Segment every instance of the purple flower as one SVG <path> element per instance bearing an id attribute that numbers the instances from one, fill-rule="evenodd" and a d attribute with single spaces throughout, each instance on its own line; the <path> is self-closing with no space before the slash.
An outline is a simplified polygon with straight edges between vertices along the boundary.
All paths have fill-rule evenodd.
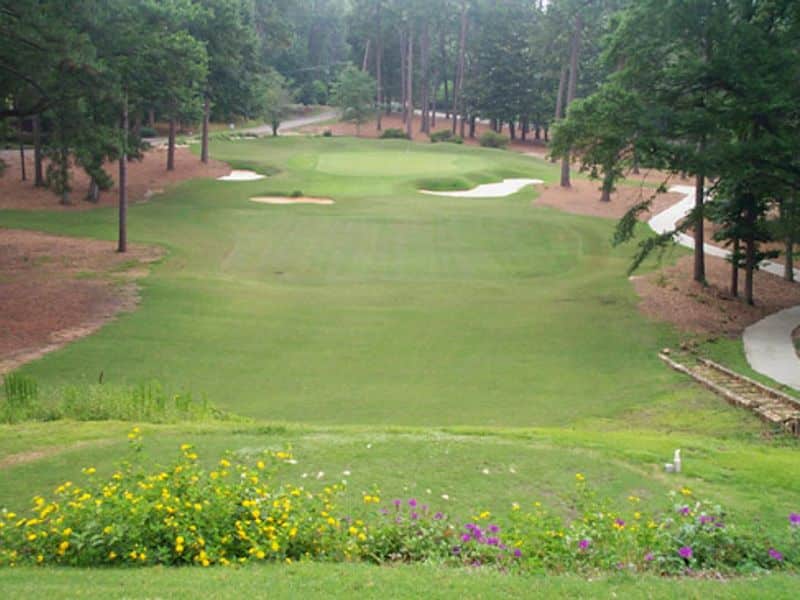
<path id="1" fill-rule="evenodd" d="M 401 500 L 399 499 L 394 499 L 393 502 L 394 505 L 399 508 L 401 504 Z"/>
<path id="2" fill-rule="evenodd" d="M 429 508 L 428 505 L 423 505 L 422 508 L 422 512 L 426 514 L 427 513 Z"/>
<path id="3" fill-rule="evenodd" d="M 499 538 L 495 537 L 491 537 L 487 538 L 486 542 L 488 545 L 495 546 L 499 545 Z"/>
<path id="4" fill-rule="evenodd" d="M 514 553 L 513 553 L 516 558 L 521 558 L 522 554 L 522 553 L 521 549 L 518 548 L 514 550 Z"/>
<path id="5" fill-rule="evenodd" d="M 781 562 L 784 558 L 782 553 L 778 551 L 773 548 L 770 548 L 768 552 L 769 556 L 776 561 Z"/>
<path id="6" fill-rule="evenodd" d="M 410 516 L 411 519 L 413 520 L 417 520 L 419 517 L 418 513 L 414 512 L 412 512 Z"/>
<path id="7" fill-rule="evenodd" d="M 691 559 L 693 555 L 692 547 L 684 546 L 678 550 L 679 557 L 680 556 L 685 559 Z"/>
<path id="8" fill-rule="evenodd" d="M 416 499 L 413 498 L 408 500 L 408 505 L 413 508 L 417 506 L 417 502 Z"/>
<path id="9" fill-rule="evenodd" d="M 792 526 L 800 526 L 800 513 L 796 513 L 792 512 L 789 516 L 789 521 Z"/>
<path id="10" fill-rule="evenodd" d="M 461 552 L 461 548 L 458 546 L 452 548 L 452 554 L 455 555 L 459 555 Z"/>
<path id="11" fill-rule="evenodd" d="M 389 513 L 388 509 L 384 508 L 379 512 L 384 515 L 388 515 Z"/>
<path id="12" fill-rule="evenodd" d="M 706 524 L 710 523 L 714 521 L 714 518 L 710 516 L 706 515 L 702 515 L 700 518 L 700 523 L 702 524 Z"/>
<path id="13" fill-rule="evenodd" d="M 646 562 L 650 562 L 654 560 L 654 556 L 652 552 L 647 552 L 649 553 L 645 554 L 644 559 Z"/>
<path id="14" fill-rule="evenodd" d="M 440 520 L 444 518 L 444 517 L 443 513 L 439 512 L 438 512 L 434 515 L 434 519 L 436 520 Z"/>
<path id="15" fill-rule="evenodd" d="M 472 534 L 475 539 L 479 541 L 482 536 L 482 530 L 478 527 L 474 527 L 472 530 Z"/>
<path id="16" fill-rule="evenodd" d="M 587 550 L 589 547 L 591 543 L 589 539 L 581 539 L 579 543 L 579 546 L 580 550 Z"/>
<path id="17" fill-rule="evenodd" d="M 461 536 L 462 542 L 468 542 L 472 539 L 471 538 L 470 534 L 464 534 Z"/>
<path id="18" fill-rule="evenodd" d="M 491 533 L 498 533 L 500 529 L 498 526 L 493 524 L 494 525 L 490 525 L 488 529 Z"/>
<path id="19" fill-rule="evenodd" d="M 685 516 L 689 514 L 690 512 L 690 508 L 687 506 L 685 506 L 680 509 L 679 508 L 679 513 Z"/>
<path id="20" fill-rule="evenodd" d="M 625 521 L 619 518 L 615 520 L 615 525 L 620 528 L 624 528 L 625 526 Z"/>

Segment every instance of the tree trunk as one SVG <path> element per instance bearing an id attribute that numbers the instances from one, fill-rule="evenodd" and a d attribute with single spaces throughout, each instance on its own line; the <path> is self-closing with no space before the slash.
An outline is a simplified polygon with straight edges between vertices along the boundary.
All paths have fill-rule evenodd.
<path id="1" fill-rule="evenodd" d="M 470 119 L 469 133 L 469 137 L 473 139 L 475 138 L 476 128 L 476 123 L 477 117 L 473 115 Z"/>
<path id="2" fill-rule="evenodd" d="M 280 122 L 277 120 L 273 120 L 271 123 L 273 137 L 277 137 L 278 135 L 278 131 L 280 126 Z"/>
<path id="3" fill-rule="evenodd" d="M 521 121 L 521 139 L 524 143 L 527 139 L 527 137 L 529 130 L 529 122 L 528 117 L 524 117 Z"/>
<path id="4" fill-rule="evenodd" d="M 575 28 L 572 39 L 570 58 L 570 69 L 567 93 L 567 98 L 564 110 L 565 115 L 569 106 L 575 98 L 576 93 L 582 26 L 582 16 L 580 13 L 575 16 Z M 568 188 L 571 187 L 570 174 L 570 154 L 568 151 L 562 159 L 561 179 L 560 183 L 562 187 Z"/>
<path id="5" fill-rule="evenodd" d="M 97 183 L 94 178 L 91 178 L 86 198 L 88 202 L 94 203 L 98 203 L 100 198 L 100 192 L 99 187 Z"/>
<path id="6" fill-rule="evenodd" d="M 556 102 L 555 121 L 564 117 L 564 96 L 566 88 L 568 69 L 565 65 L 561 70 L 557 95 Z"/>
<path id="7" fill-rule="evenodd" d="M 463 114 L 461 116 L 459 128 L 459 135 L 462 139 L 465 137 L 466 129 L 466 122 L 470 116 Z"/>
<path id="8" fill-rule="evenodd" d="M 151 128 L 155 128 L 156 123 L 155 118 L 155 110 L 152 108 L 149 109 L 148 118 L 148 123 Z"/>
<path id="9" fill-rule="evenodd" d="M 755 216 L 749 208 L 746 212 L 746 220 L 748 232 L 745 242 L 745 300 L 750 305 L 754 305 L 754 294 L 753 285 L 754 273 L 756 266 L 756 245 L 755 236 L 753 230 L 755 223 Z"/>
<path id="10" fill-rule="evenodd" d="M 168 146 L 167 159 L 167 170 L 172 172 L 175 168 L 175 148 L 176 126 L 176 121 L 174 117 L 170 117 L 169 124 Z"/>
<path id="11" fill-rule="evenodd" d="M 406 82 L 407 72 L 406 64 L 407 60 L 407 41 L 405 32 L 401 30 L 400 35 L 400 53 L 401 67 L 400 71 L 401 77 L 401 103 L 402 121 L 405 125 L 407 118 L 407 86 Z"/>
<path id="12" fill-rule="evenodd" d="M 463 2 L 460 23 L 459 48 L 457 78 L 453 92 L 453 113 L 452 134 L 456 133 L 457 120 L 459 112 L 459 104 L 463 89 L 463 84 L 465 64 L 466 44 L 467 28 L 468 24 L 467 13 L 468 6 L 467 2 Z"/>
<path id="13" fill-rule="evenodd" d="M 696 175 L 695 193 L 696 197 L 695 204 L 695 215 L 696 217 L 694 231 L 694 281 L 701 283 L 705 283 L 704 237 L 704 203 L 705 191 L 704 187 L 705 179 L 703 174 Z"/>
<path id="14" fill-rule="evenodd" d="M 406 64 L 407 68 L 406 83 L 407 87 L 408 115 L 406 126 L 406 133 L 409 139 L 413 139 L 413 121 L 414 115 L 413 92 L 413 52 L 414 36 L 413 23 L 410 23 L 408 34 L 408 47 Z"/>
<path id="15" fill-rule="evenodd" d="M 510 138 L 512 141 L 516 140 L 516 130 L 515 123 L 512 119 L 512 121 L 509 121 L 509 134 Z"/>
<path id="16" fill-rule="evenodd" d="M 424 23 L 420 38 L 420 59 L 421 63 L 420 67 L 422 72 L 421 83 L 421 97 L 420 101 L 422 113 L 421 118 L 421 126 L 420 131 L 430 135 L 430 79 L 429 48 L 430 44 L 429 37 L 429 29 L 427 21 Z"/>
<path id="17" fill-rule="evenodd" d="M 45 187 L 45 182 L 43 166 L 43 158 L 41 134 L 41 122 L 40 115 L 33 115 L 33 131 L 34 153 L 34 169 L 35 187 Z"/>
<path id="18" fill-rule="evenodd" d="M 370 51 L 371 39 L 368 38 L 366 41 L 365 48 L 362 65 L 362 71 L 366 72 L 368 67 L 369 55 Z"/>
<path id="19" fill-rule="evenodd" d="M 604 177 L 601 190 L 601 202 L 610 202 L 613 189 L 613 178 L 610 174 L 606 174 Z"/>
<path id="20" fill-rule="evenodd" d="M 786 227 L 786 233 L 784 239 L 784 253 L 785 257 L 784 270 L 784 280 L 791 282 L 795 281 L 794 272 L 794 239 L 793 230 L 789 221 L 790 217 L 787 215 L 786 200 L 779 203 L 780 216 L 779 214 L 780 221 L 784 223 Z"/>
<path id="21" fill-rule="evenodd" d="M 127 194 L 127 161 L 128 127 L 128 106 L 127 97 L 123 100 L 122 117 L 122 150 L 119 160 L 119 209 L 118 252 L 123 253 L 127 251 L 127 205 L 128 201 Z"/>
<path id="22" fill-rule="evenodd" d="M 24 120 L 21 116 L 18 121 L 19 145 L 20 156 L 21 170 L 21 179 L 23 182 L 27 180 L 27 177 L 25 161 L 25 154 L 23 138 L 24 130 Z"/>
<path id="23" fill-rule="evenodd" d="M 738 298 L 739 263 L 740 242 L 738 238 L 733 239 L 732 258 L 731 287 L 731 295 Z"/>
<path id="24" fill-rule="evenodd" d="M 207 94 L 205 95 L 204 101 L 202 125 L 201 148 L 201 162 L 208 164 L 209 159 L 209 132 L 210 110 L 210 100 Z"/>
<path id="25" fill-rule="evenodd" d="M 377 131 L 382 131 L 382 106 L 383 100 L 382 77 L 382 70 L 383 54 L 381 4 L 379 1 L 376 10 L 376 59 L 376 80 L 377 84 L 376 95 L 377 106 L 376 115 L 376 127 Z"/>

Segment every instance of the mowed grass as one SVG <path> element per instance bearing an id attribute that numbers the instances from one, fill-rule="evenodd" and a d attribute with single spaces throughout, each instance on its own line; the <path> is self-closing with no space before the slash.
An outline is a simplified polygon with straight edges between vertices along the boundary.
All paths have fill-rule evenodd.
<path id="1" fill-rule="evenodd" d="M 164 245 L 170 254 L 144 283 L 142 306 L 93 335 L 24 368 L 45 387 L 95 380 L 136 383 L 155 378 L 170 386 L 205 395 L 219 407 L 250 417 L 320 423 L 435 425 L 564 425 L 586 417 L 612 417 L 668 399 L 681 378 L 660 365 L 655 352 L 676 339 L 668 328 L 648 322 L 636 312 L 636 298 L 625 275 L 630 249 L 610 249 L 613 222 L 569 215 L 536 206 L 534 187 L 504 199 L 437 198 L 416 193 L 417 181 L 438 173 L 472 183 L 516 175 L 553 180 L 556 173 L 549 163 L 507 152 L 393 142 L 296 138 L 214 143 L 212 155 L 236 165 L 281 173 L 252 184 L 194 180 L 130 211 L 130 233 L 134 241 Z M 114 236 L 115 211 L 99 210 L 81 214 L 0 212 L 0 225 L 110 238 Z M 336 199 L 334 206 L 264 206 L 247 201 L 254 195 L 294 192 Z"/>
<path id="2" fill-rule="evenodd" d="M 723 581 L 693 579 L 679 580 L 661 579 L 651 576 L 634 576 L 597 577 L 589 581 L 571 576 L 515 576 L 489 571 L 452 569 L 430 566 L 373 567 L 363 565 L 309 564 L 249 567 L 241 569 L 220 568 L 204 569 L 45 569 L 25 568 L 0 571 L 0 583 L 7 598 L 51 597 L 56 598 L 240 598 L 244 597 L 269 598 L 392 598 L 403 599 L 432 598 L 630 598 L 698 600 L 714 599 L 795 598 L 800 577 L 778 574 L 760 578 Z"/>

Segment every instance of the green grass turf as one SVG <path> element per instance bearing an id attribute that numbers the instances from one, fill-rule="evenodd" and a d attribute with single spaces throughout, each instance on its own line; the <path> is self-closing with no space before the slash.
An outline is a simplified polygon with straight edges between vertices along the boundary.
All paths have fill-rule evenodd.
<path id="1" fill-rule="evenodd" d="M 350 472 L 347 508 L 364 510 L 359 493 L 379 484 L 384 498 L 415 496 L 460 518 L 479 508 L 502 512 L 514 501 L 563 507 L 578 470 L 603 494 L 622 506 L 630 492 L 658 502 L 668 490 L 685 485 L 782 536 L 787 513 L 800 507 L 800 486 L 795 473 L 797 444 L 782 437 L 761 438 L 767 430 L 749 414 L 731 408 L 660 364 L 655 351 L 679 339 L 674 331 L 638 316 L 635 296 L 625 275 L 630 248 L 611 250 L 612 222 L 568 215 L 536 206 L 532 187 L 506 199 L 454 199 L 419 195 L 418 185 L 452 190 L 513 176 L 554 180 L 557 174 L 549 163 L 509 153 L 451 146 L 419 146 L 405 142 L 293 138 L 212 144 L 213 155 L 234 165 L 279 174 L 255 183 L 189 182 L 130 210 L 131 238 L 164 246 L 169 254 L 143 283 L 142 305 L 95 334 L 24 368 L 45 390 L 83 381 L 139 382 L 157 377 L 169 386 L 206 394 L 218 407 L 255 418 L 254 422 L 144 426 L 147 462 L 167 461 L 182 441 L 194 443 L 209 462 L 227 449 L 240 452 L 291 445 L 300 462 L 281 476 L 319 486 Z M 454 596 L 529 595 L 533 589 L 546 596 L 711 597 L 789 596 L 798 580 L 781 576 L 727 583 L 686 581 L 512 577 L 423 567 L 387 569 L 350 565 L 305 565 L 237 570 L 4 570 L 0 584 L 8 596 L 194 595 L 198 583 L 215 596 L 270 592 L 274 595 L 329 595 Z M 108 474 L 125 455 L 127 423 L 57 423 L 0 426 L 0 506 L 22 509 L 33 494 L 46 493 L 65 479 L 80 480 L 83 465 Z M 0 225 L 113 239 L 115 212 L 103 209 L 79 214 L 0 212 Z M 335 198 L 334 206 L 263 206 L 247 201 L 251 196 L 294 192 Z M 660 467 L 678 446 L 684 450 L 685 474 L 668 479 Z"/>
<path id="2" fill-rule="evenodd" d="M 513 576 L 489 571 L 449 569 L 432 566 L 373 567 L 362 565 L 308 564 L 288 566 L 263 566 L 242 568 L 180 569 L 149 568 L 145 569 L 8 569 L 0 571 L 0 583 L 7 598 L 49 597 L 54 598 L 240 598 L 244 597 L 267 598 L 433 598 L 588 598 L 707 599 L 795 598 L 800 578 L 783 574 L 728 581 L 691 579 L 679 580 L 627 576 L 599 577 L 589 581 L 574 577 Z"/>
<path id="3" fill-rule="evenodd" d="M 166 245 L 170 255 L 144 283 L 142 307 L 91 336 L 24 368 L 45 387 L 96 379 L 103 370 L 106 382 L 157 380 L 204 395 L 220 407 L 251 417 L 320 423 L 534 425 L 568 424 L 586 416 L 613 416 L 666 399 L 681 379 L 659 363 L 654 351 L 676 340 L 669 328 L 648 322 L 635 311 L 636 297 L 624 274 L 630 249 L 610 249 L 613 222 L 568 215 L 533 205 L 533 187 L 505 199 L 438 198 L 416 194 L 415 183 L 423 167 L 477 180 L 514 174 L 553 181 L 555 170 L 549 163 L 507 152 L 398 142 L 292 138 L 246 142 L 217 142 L 211 147 L 215 157 L 236 163 L 283 170 L 278 176 L 248 184 L 195 180 L 129 212 L 132 240 Z M 0 212 L 0 225 L 99 237 L 114 237 L 115 213 L 108 209 L 77 214 Z M 336 199 L 335 206 L 264 206 L 247 201 L 253 195 L 295 191 Z M 335 175 L 319 169 L 324 165 L 373 175 Z"/>

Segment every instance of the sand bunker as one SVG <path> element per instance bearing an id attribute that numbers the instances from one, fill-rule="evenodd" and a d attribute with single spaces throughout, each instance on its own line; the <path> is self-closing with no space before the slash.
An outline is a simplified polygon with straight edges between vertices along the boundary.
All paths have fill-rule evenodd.
<path id="1" fill-rule="evenodd" d="M 541 184 L 544 182 L 538 179 L 507 179 L 499 183 L 480 185 L 470 190 L 460 191 L 441 192 L 424 190 L 420 190 L 421 193 L 431 195 L 451 197 L 478 198 L 496 198 L 509 196 L 530 185 Z"/>
<path id="2" fill-rule="evenodd" d="M 283 205 L 298 204 L 307 204 L 330 205 L 334 204 L 333 199 L 323 198 L 301 197 L 265 196 L 263 197 L 251 197 L 250 200 L 257 203 Z"/>
<path id="3" fill-rule="evenodd" d="M 230 174 L 225 176 L 219 177 L 218 180 L 223 181 L 253 181 L 263 179 L 265 178 L 265 176 L 249 170 L 232 170 Z"/>

